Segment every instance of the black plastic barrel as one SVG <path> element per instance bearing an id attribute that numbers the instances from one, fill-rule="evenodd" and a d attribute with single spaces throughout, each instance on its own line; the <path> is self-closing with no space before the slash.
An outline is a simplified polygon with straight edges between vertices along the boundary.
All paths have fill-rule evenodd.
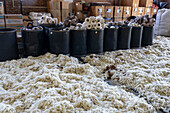
<path id="1" fill-rule="evenodd" d="M 17 59 L 18 57 L 18 47 L 17 42 L 16 29 L 7 28 L 5 29 L 0 29 L 0 61 L 4 61 L 8 60 Z"/>
<path id="2" fill-rule="evenodd" d="M 71 30 L 70 33 L 70 55 L 77 57 L 81 57 L 86 55 L 87 51 L 86 40 L 87 42 L 87 30 Z"/>
<path id="3" fill-rule="evenodd" d="M 142 47 L 150 45 L 152 45 L 153 41 L 154 31 L 154 27 L 150 26 L 144 26 L 143 29 L 142 43 Z"/>
<path id="4" fill-rule="evenodd" d="M 22 35 L 23 49 L 24 57 L 32 56 L 36 57 L 37 56 L 44 54 L 44 50 L 43 43 L 44 45 L 43 34 L 43 30 L 26 30 L 22 29 Z"/>
<path id="5" fill-rule="evenodd" d="M 88 54 L 103 54 L 103 50 L 104 36 L 104 30 L 103 29 L 99 29 L 97 30 L 93 29 L 91 30 L 87 30 L 87 50 Z"/>
<path id="6" fill-rule="evenodd" d="M 141 48 L 142 35 L 143 31 L 143 27 L 132 27 L 132 31 L 131 40 L 131 48 Z"/>
<path id="7" fill-rule="evenodd" d="M 104 51 L 113 51 L 117 49 L 117 43 L 118 31 L 118 27 L 114 28 L 105 28 L 104 33 Z"/>
<path id="8" fill-rule="evenodd" d="M 118 35 L 118 40 L 116 41 L 118 41 L 117 45 L 117 49 L 119 50 L 130 49 L 131 36 L 132 28 L 133 27 L 127 26 L 119 26 Z"/>
<path id="9" fill-rule="evenodd" d="M 46 52 L 49 52 L 49 47 L 50 49 L 49 44 L 49 33 L 48 28 L 52 28 L 56 26 L 55 24 L 40 24 L 39 26 L 43 27 L 44 41 L 44 48 Z"/>
<path id="10" fill-rule="evenodd" d="M 50 29 L 50 41 L 49 39 L 50 43 L 50 51 L 51 53 L 59 55 L 60 54 L 69 55 L 69 48 L 70 50 L 69 44 L 70 46 L 69 42 L 70 38 L 69 35 L 69 31 L 58 31 L 58 29 Z"/>

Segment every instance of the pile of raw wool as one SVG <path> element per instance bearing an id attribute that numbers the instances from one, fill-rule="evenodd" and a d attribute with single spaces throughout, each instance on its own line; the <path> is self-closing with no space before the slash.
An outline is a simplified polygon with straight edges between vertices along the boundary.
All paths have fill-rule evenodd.
<path id="1" fill-rule="evenodd" d="M 148 103 L 149 103 L 157 109 L 155 110 L 162 110 L 167 113 L 170 112 L 170 80 L 170 38 L 160 37 L 156 37 L 156 39 L 154 39 L 154 45 L 150 46 L 140 49 L 126 50 L 122 50 L 114 52 L 109 52 L 104 55 L 101 56 L 97 55 L 91 55 L 84 58 L 84 62 L 86 62 L 95 67 L 102 72 L 103 72 L 103 76 L 105 76 L 105 78 L 111 78 L 113 81 L 126 86 L 127 87 L 132 88 L 139 92 L 139 96 L 142 98 L 146 99 Z"/>
<path id="2" fill-rule="evenodd" d="M 142 112 L 151 113 L 155 112 L 154 107 L 146 102 L 143 98 L 140 98 L 130 93 L 119 87 L 115 86 L 110 86 L 104 81 L 102 76 L 96 76 L 100 74 L 100 70 L 95 67 L 88 64 L 82 64 L 75 58 L 62 55 L 56 56 L 48 53 L 48 54 L 35 58 L 31 57 L 24 59 L 9 61 L 0 63 L 0 100 L 0 113 L 54 113 L 58 112 L 69 113 L 78 113 L 82 112 L 93 113 L 100 113 L 104 112 L 111 113 L 118 112 L 116 113 L 129 112 L 129 113 L 136 112 Z"/>

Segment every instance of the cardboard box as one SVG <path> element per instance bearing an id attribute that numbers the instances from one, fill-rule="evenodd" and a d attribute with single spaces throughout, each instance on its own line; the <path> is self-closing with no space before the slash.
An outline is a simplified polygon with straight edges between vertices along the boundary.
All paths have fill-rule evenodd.
<path id="1" fill-rule="evenodd" d="M 82 2 L 75 2 L 74 7 L 75 7 L 75 11 L 82 11 L 83 7 L 83 6 Z"/>
<path id="2" fill-rule="evenodd" d="M 145 7 L 139 7 L 138 10 L 138 16 L 144 16 L 145 14 Z"/>
<path id="3" fill-rule="evenodd" d="M 50 12 L 51 8 L 51 0 L 47 0 L 47 11 Z"/>
<path id="4" fill-rule="evenodd" d="M 147 14 L 151 16 L 152 10 L 152 8 L 145 8 L 145 14 Z"/>
<path id="5" fill-rule="evenodd" d="M 72 15 L 73 13 L 73 3 L 69 3 L 69 14 Z"/>
<path id="6" fill-rule="evenodd" d="M 79 11 L 77 12 L 76 13 L 77 18 L 78 16 L 78 19 L 83 19 L 83 12 Z"/>
<path id="7" fill-rule="evenodd" d="M 51 0 L 51 5 L 50 6 L 51 10 L 60 10 L 61 9 L 60 5 L 61 6 L 60 4 L 62 3 L 58 0 Z"/>
<path id="8" fill-rule="evenodd" d="M 123 9 L 123 17 L 130 17 L 132 12 L 132 7 L 124 6 Z"/>
<path id="9" fill-rule="evenodd" d="M 61 20 L 61 10 L 51 10 L 51 13 L 53 18 L 57 18 L 59 23 Z"/>
<path id="10" fill-rule="evenodd" d="M 3 2 L 0 2 L 0 15 L 3 15 L 4 13 L 4 7 Z"/>
<path id="11" fill-rule="evenodd" d="M 108 18 L 113 18 L 113 16 L 114 6 L 105 6 L 105 17 Z"/>
<path id="12" fill-rule="evenodd" d="M 100 14 L 103 18 L 105 16 L 104 11 L 105 7 L 104 9 L 104 6 L 91 6 L 91 15 L 94 16 L 100 16 Z"/>
<path id="13" fill-rule="evenodd" d="M 4 15 L 0 15 L 0 28 L 5 28 L 5 24 Z"/>
<path id="14" fill-rule="evenodd" d="M 151 16 L 155 15 L 156 13 L 157 15 L 158 9 L 157 7 L 156 7 L 152 8 L 151 9 Z"/>
<path id="15" fill-rule="evenodd" d="M 121 0 L 121 5 L 124 6 L 129 6 L 138 7 L 139 5 L 139 0 Z"/>
<path id="16" fill-rule="evenodd" d="M 123 15 L 123 6 L 115 6 L 114 15 L 114 17 L 122 17 Z"/>
<path id="17" fill-rule="evenodd" d="M 63 22 L 67 16 L 68 18 L 69 14 L 69 9 L 63 9 L 62 12 L 62 18 L 61 16 L 62 20 Z"/>
<path id="18" fill-rule="evenodd" d="M 122 21 L 122 17 L 114 17 L 114 21 L 118 22 L 121 21 Z"/>
<path id="19" fill-rule="evenodd" d="M 140 0 L 139 3 L 139 7 L 152 7 L 153 3 L 153 0 Z"/>
<path id="20" fill-rule="evenodd" d="M 132 10 L 132 16 L 138 16 L 138 8 L 140 7 L 133 7 Z"/>
<path id="21" fill-rule="evenodd" d="M 21 14 L 7 14 L 5 15 L 5 19 L 6 27 L 10 26 L 8 27 L 13 26 L 19 26 L 19 27 L 23 26 L 23 19 Z"/>
<path id="22" fill-rule="evenodd" d="M 62 1 L 62 9 L 67 9 L 68 11 L 69 7 L 69 2 L 67 1 Z"/>

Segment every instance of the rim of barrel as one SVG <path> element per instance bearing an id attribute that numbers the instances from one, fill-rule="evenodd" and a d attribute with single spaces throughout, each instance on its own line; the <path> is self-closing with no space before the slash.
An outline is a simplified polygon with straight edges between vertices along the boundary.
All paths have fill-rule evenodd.
<path id="1" fill-rule="evenodd" d="M 118 30 L 118 27 L 114 27 L 116 28 L 106 28 L 104 29 L 108 30 L 106 29 L 111 30 L 113 29 Z"/>
<path id="2" fill-rule="evenodd" d="M 144 26 L 142 27 L 150 28 L 154 28 L 154 26 Z"/>
<path id="3" fill-rule="evenodd" d="M 21 31 L 32 32 L 43 31 L 43 29 L 35 30 L 25 30 L 22 28 L 21 27 Z"/>
<path id="4" fill-rule="evenodd" d="M 38 26 L 47 27 L 56 26 L 56 24 L 38 24 Z"/>
<path id="5" fill-rule="evenodd" d="M 86 30 L 78 29 L 80 30 L 72 29 L 69 31 L 87 31 L 87 28 Z"/>
<path id="6" fill-rule="evenodd" d="M 49 30 L 51 31 L 49 32 L 69 32 L 69 30 L 61 30 L 54 28 L 53 28 Z"/>
<path id="7" fill-rule="evenodd" d="M 136 28 L 143 28 L 143 26 L 131 26 L 129 27 Z"/>
<path id="8" fill-rule="evenodd" d="M 105 29 L 89 29 L 87 30 L 96 31 L 103 31 Z"/>
<path id="9" fill-rule="evenodd" d="M 0 33 L 7 33 L 16 32 L 17 30 L 18 29 L 8 28 L 0 28 Z"/>

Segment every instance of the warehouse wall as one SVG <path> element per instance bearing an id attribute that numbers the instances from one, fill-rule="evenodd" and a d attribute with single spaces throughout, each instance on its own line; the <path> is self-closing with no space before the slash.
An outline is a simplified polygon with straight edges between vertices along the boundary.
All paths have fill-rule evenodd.
<path id="1" fill-rule="evenodd" d="M 23 14 L 27 14 L 31 11 L 45 12 L 47 11 L 46 2 L 47 4 L 46 0 L 22 0 L 23 10 Z M 21 13 L 20 6 L 20 0 L 6 0 L 7 13 L 10 14 L 17 14 Z M 0 0 L 0 1 L 4 1 L 5 0 Z"/>
<path id="2" fill-rule="evenodd" d="M 48 0 L 22 0 L 23 2 L 23 13 L 24 15 L 29 13 L 30 11 L 45 12 L 47 11 L 47 6 L 46 8 L 47 4 L 46 5 L 47 1 Z M 6 0 L 7 12 L 9 14 L 17 14 L 21 13 L 20 6 L 20 0 Z M 91 1 L 96 2 L 101 2 L 105 1 L 109 2 L 113 2 L 115 0 L 84 0 L 87 2 L 93 2 Z M 164 2 L 169 2 L 169 4 L 168 8 L 170 8 L 170 0 L 158 0 Z M 68 1 L 72 1 L 74 0 L 66 0 Z M 4 1 L 5 0 L 0 0 L 0 1 Z M 76 0 L 75 1 L 79 1 L 77 0 Z"/>

